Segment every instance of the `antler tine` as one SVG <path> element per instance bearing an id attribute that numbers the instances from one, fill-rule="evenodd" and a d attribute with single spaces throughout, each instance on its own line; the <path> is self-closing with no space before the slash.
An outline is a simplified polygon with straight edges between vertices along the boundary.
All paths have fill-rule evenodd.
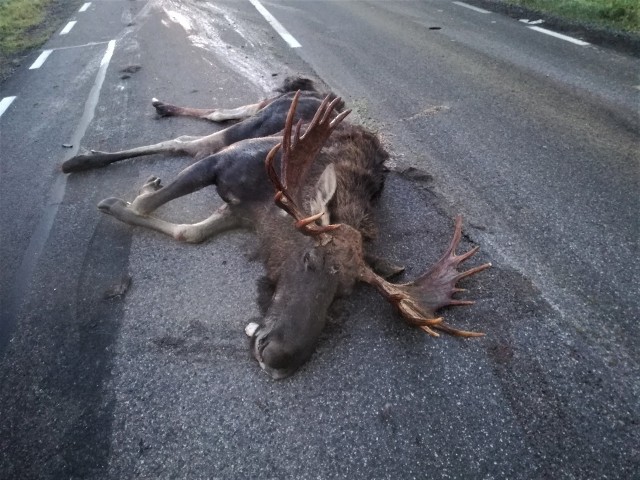
<path id="1" fill-rule="evenodd" d="M 330 122 L 331 115 L 335 108 L 342 100 L 338 97 L 331 101 L 329 96 L 325 97 L 316 112 L 312 120 L 308 125 L 304 134 L 300 135 L 301 127 L 299 122 L 292 137 L 292 131 L 295 109 L 298 105 L 299 93 L 297 93 L 290 108 L 283 134 L 283 154 L 282 183 L 287 190 L 285 196 L 291 200 L 297 199 L 300 190 L 306 179 L 307 174 L 316 157 L 333 131 L 339 124 L 351 111 L 349 110 L 341 113 Z"/>
<path id="2" fill-rule="evenodd" d="M 285 123 L 282 142 L 272 148 L 267 156 L 265 162 L 268 175 L 276 190 L 275 203 L 294 218 L 298 229 L 308 235 L 317 235 L 338 228 L 338 225 L 317 226 L 314 222 L 323 214 L 308 217 L 296 206 L 296 200 L 312 163 L 335 127 L 349 114 L 350 110 L 341 113 L 330 122 L 331 114 L 336 106 L 341 101 L 339 97 L 330 102 L 328 96 L 323 100 L 303 135 L 300 135 L 302 121 L 298 121 L 292 136 L 295 113 L 299 101 L 300 90 L 294 96 Z M 273 164 L 277 153 L 282 148 L 281 177 L 276 172 Z"/>
<path id="3" fill-rule="evenodd" d="M 483 264 L 462 272 L 458 271 L 458 266 L 477 252 L 479 248 L 475 247 L 464 253 L 456 256 L 455 251 L 458 246 L 462 236 L 462 216 L 457 216 L 455 223 L 454 235 L 445 253 L 440 260 L 415 281 L 404 284 L 393 284 L 380 277 L 367 266 L 362 269 L 359 280 L 369 283 L 375 287 L 397 308 L 408 323 L 417 327 L 432 336 L 438 336 L 438 331 L 452 335 L 464 337 L 482 337 L 484 333 L 461 330 L 452 327 L 444 322 L 442 317 L 436 317 L 435 313 L 442 307 L 472 305 L 473 301 L 453 298 L 453 294 L 466 291 L 456 286 L 459 280 L 477 273 L 491 267 L 490 263 Z"/>

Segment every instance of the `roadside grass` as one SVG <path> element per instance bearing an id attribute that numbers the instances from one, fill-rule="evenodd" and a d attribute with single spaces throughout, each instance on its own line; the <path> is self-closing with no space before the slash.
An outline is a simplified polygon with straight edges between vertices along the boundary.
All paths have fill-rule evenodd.
<path id="1" fill-rule="evenodd" d="M 529 9 L 552 14 L 573 20 L 595 24 L 633 33 L 640 33 L 640 0 L 507 0 L 507 3 L 521 6 Z"/>
<path id="2" fill-rule="evenodd" d="M 83 0 L 0 0 L 0 83 L 2 83 L 21 62 L 23 57 L 36 48 L 44 44 L 61 25 L 73 12 Z"/>
<path id="3" fill-rule="evenodd" d="M 48 29 L 38 29 L 45 19 L 47 8 L 52 0 L 0 0 L 0 55 L 7 57 L 26 49 L 38 46 L 45 42 L 52 32 Z"/>

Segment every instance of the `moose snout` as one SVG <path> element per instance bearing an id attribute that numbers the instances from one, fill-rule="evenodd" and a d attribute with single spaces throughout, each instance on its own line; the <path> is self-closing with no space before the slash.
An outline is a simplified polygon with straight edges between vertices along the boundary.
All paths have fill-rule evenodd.
<path id="1" fill-rule="evenodd" d="M 302 347 L 299 345 L 288 344 L 281 338 L 270 338 L 272 337 L 263 325 L 254 322 L 250 322 L 245 328 L 245 332 L 250 339 L 250 347 L 252 355 L 258 362 L 261 368 L 274 379 L 283 379 L 293 374 L 299 367 L 302 362 L 310 355 L 312 348 Z M 278 337 L 277 329 L 273 336 Z"/>

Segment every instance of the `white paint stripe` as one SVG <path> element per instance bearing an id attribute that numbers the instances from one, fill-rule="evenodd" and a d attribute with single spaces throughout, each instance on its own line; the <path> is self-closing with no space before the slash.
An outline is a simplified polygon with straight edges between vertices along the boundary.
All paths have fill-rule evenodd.
<path id="1" fill-rule="evenodd" d="M 92 2 L 87 2 L 82 5 L 78 11 L 80 14 L 80 12 L 84 12 L 90 7 L 91 3 Z"/>
<path id="2" fill-rule="evenodd" d="M 549 30 L 539 27 L 535 26 L 531 26 L 527 28 L 537 31 L 569 42 L 582 46 L 590 45 L 589 43 L 572 37 L 568 36 Z"/>
<path id="3" fill-rule="evenodd" d="M 48 57 L 48 56 L 54 51 L 50 49 L 48 50 L 44 50 L 29 68 L 30 69 L 36 69 L 40 68 Z"/>
<path id="4" fill-rule="evenodd" d="M 11 330 L 16 325 L 16 321 L 27 292 L 28 286 L 46 245 L 56 218 L 59 207 L 64 199 L 68 175 L 58 172 L 54 177 L 54 181 L 48 195 L 46 203 L 42 209 L 42 213 L 31 236 L 20 265 L 17 270 L 13 272 L 13 281 L 9 288 L 8 301 L 3 303 L 3 321 Z M 106 73 L 115 45 L 115 40 L 111 40 L 103 57 L 93 86 L 86 100 L 82 116 L 77 124 L 69 143 L 74 146 L 68 150 L 63 160 L 68 160 L 78 153 L 80 143 L 89 125 L 93 119 Z M 4 347 L 4 342 L 0 337 L 0 352 Z"/>
<path id="5" fill-rule="evenodd" d="M 115 40 L 111 40 L 108 44 L 107 49 L 100 64 L 102 66 L 109 63 L 114 52 L 114 50 L 116 42 Z"/>
<path id="6" fill-rule="evenodd" d="M 60 35 L 67 35 L 77 22 L 78 21 L 70 21 L 63 29 L 60 33 Z"/>
<path id="7" fill-rule="evenodd" d="M 261 3 L 257 0 L 249 0 L 259 12 L 271 25 L 278 34 L 288 43 L 291 48 L 298 48 L 302 45 L 295 39 Z"/>
<path id="8" fill-rule="evenodd" d="M 462 7 L 464 7 L 480 13 L 487 14 L 491 13 L 490 11 L 480 8 L 458 1 L 454 1 L 453 3 Z"/>
<path id="9" fill-rule="evenodd" d="M 15 99 L 17 97 L 15 96 L 9 96 L 11 97 L 6 97 L 1 100 L 0 103 L 0 118 Z"/>

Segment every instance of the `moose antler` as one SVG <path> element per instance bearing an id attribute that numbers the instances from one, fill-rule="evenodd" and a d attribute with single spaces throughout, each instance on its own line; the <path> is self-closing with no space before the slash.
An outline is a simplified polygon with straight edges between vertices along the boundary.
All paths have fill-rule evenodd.
<path id="1" fill-rule="evenodd" d="M 319 226 L 314 223 L 322 216 L 324 212 L 308 217 L 303 213 L 297 205 L 302 188 L 307 178 L 310 167 L 332 132 L 352 110 L 347 110 L 341 113 L 331 120 L 331 114 L 336 106 L 342 101 L 339 97 L 330 102 L 330 96 L 326 97 L 319 107 L 314 117 L 307 127 L 304 134 L 300 136 L 302 121 L 298 121 L 292 138 L 293 123 L 300 93 L 298 90 L 293 99 L 286 119 L 282 142 L 275 146 L 266 157 L 265 164 L 270 179 L 276 188 L 275 203 L 295 219 L 297 228 L 303 233 L 310 235 L 317 235 L 335 229 L 338 225 Z M 278 152 L 282 147 L 281 176 L 276 173 L 273 163 Z"/>
<path id="2" fill-rule="evenodd" d="M 459 215 L 456 219 L 454 235 L 448 248 L 438 262 L 415 281 L 407 284 L 396 285 L 388 282 L 368 268 L 363 269 L 359 279 L 376 287 L 400 312 L 408 323 L 417 326 L 432 336 L 439 336 L 435 329 L 454 335 L 467 337 L 480 336 L 485 334 L 456 329 L 445 324 L 442 317 L 436 317 L 435 312 L 444 306 L 470 305 L 475 302 L 451 298 L 453 294 L 466 291 L 456 287 L 457 282 L 464 278 L 489 268 L 491 264 L 487 263 L 462 272 L 457 271 L 456 267 L 479 251 L 478 245 L 462 255 L 456 255 L 455 251 L 461 239 L 462 219 Z"/>

